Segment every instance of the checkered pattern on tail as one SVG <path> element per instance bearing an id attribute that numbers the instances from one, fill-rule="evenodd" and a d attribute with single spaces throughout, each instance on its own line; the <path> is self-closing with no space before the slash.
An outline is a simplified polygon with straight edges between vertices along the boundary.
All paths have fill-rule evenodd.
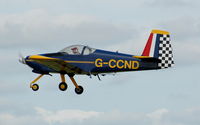
<path id="1" fill-rule="evenodd" d="M 157 65 L 161 68 L 166 68 L 170 67 L 174 65 L 172 50 L 172 47 L 170 41 L 170 37 L 171 36 L 167 35 L 164 34 L 160 36 L 159 51 L 158 59 L 162 60 L 160 61 L 162 62 Z"/>

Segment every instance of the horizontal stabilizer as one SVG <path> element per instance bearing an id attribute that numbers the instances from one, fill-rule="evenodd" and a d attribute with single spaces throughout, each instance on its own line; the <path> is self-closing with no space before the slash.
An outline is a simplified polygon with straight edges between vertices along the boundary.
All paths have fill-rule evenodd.
<path id="1" fill-rule="evenodd" d="M 157 58 L 144 56 L 133 56 L 136 58 L 141 59 L 141 61 L 146 62 L 154 62 L 161 63 L 161 60 Z"/>

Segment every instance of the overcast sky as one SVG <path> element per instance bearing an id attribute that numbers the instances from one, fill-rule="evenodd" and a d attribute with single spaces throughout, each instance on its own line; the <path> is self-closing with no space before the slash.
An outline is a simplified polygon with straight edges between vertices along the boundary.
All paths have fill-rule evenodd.
<path id="1" fill-rule="evenodd" d="M 105 0 L 42 0 L 0 0 L 0 55 L 1 59 L 0 64 L 0 125 L 73 125 L 123 125 L 148 125 L 196 125 L 200 124 L 200 82 L 199 78 L 200 70 L 200 14 L 200 2 L 196 0 Z M 96 48 L 122 52 L 137 55 L 141 55 L 147 39 L 152 29 L 158 29 L 170 31 L 174 53 L 175 67 L 163 70 L 137 72 L 119 73 L 115 75 L 108 75 L 102 78 L 100 82 L 95 76 L 91 79 L 87 76 L 74 76 L 78 83 L 83 86 L 85 90 L 83 94 L 79 96 L 75 94 L 73 85 L 68 77 L 65 78 L 69 86 L 68 91 L 62 92 L 57 88 L 60 80 L 58 73 L 52 76 L 44 76 L 38 83 L 40 86 L 40 91 L 34 92 L 29 88 L 29 83 L 38 75 L 31 72 L 30 68 L 18 62 L 20 52 L 25 56 L 33 54 L 52 52 L 56 52 L 70 45 L 77 44 L 83 44 Z"/>

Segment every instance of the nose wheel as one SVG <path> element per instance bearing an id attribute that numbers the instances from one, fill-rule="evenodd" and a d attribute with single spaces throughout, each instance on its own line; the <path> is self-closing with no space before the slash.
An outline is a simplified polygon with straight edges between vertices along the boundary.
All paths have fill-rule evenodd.
<path id="1" fill-rule="evenodd" d="M 45 74 L 42 74 L 40 75 L 30 83 L 30 89 L 31 87 L 33 91 L 37 91 L 39 89 L 39 85 L 34 83 L 36 82 Z"/>
<path id="2" fill-rule="evenodd" d="M 33 84 L 31 87 L 33 91 L 37 91 L 39 89 L 39 85 L 37 84 Z"/>

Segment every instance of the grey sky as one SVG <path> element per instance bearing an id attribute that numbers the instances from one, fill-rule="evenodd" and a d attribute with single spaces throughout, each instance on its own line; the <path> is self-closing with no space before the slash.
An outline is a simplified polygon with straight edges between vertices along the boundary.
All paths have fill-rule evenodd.
<path id="1" fill-rule="evenodd" d="M 53 125 L 72 124 L 79 125 L 98 124 L 110 125 L 133 124 L 144 125 L 148 124 L 153 125 L 193 125 L 200 124 L 199 116 L 200 114 L 200 82 L 199 78 L 200 70 L 200 59 L 198 58 L 200 54 L 200 16 L 198 15 L 200 2 L 196 0 L 191 1 L 187 0 L 143 0 L 139 1 L 133 0 L 75 0 L 71 1 L 67 0 L 45 0 L 41 1 L 37 0 L 0 0 L 0 55 L 1 59 L 0 66 L 0 124 L 5 125 L 25 125 L 30 124 Z M 92 47 L 97 48 L 130 53 L 140 55 L 143 49 L 151 29 L 156 29 L 168 30 L 171 34 L 176 66 L 167 70 L 122 73 L 103 77 L 101 82 L 95 76 L 91 79 L 87 76 L 75 76 L 77 82 L 86 88 L 82 96 L 77 96 L 74 92 L 74 88 L 69 79 L 67 78 L 69 89 L 65 92 L 58 91 L 58 84 L 60 81 L 59 75 L 47 76 L 43 77 L 39 82 L 40 88 L 39 92 L 33 92 L 29 87 L 29 83 L 38 75 L 32 73 L 30 68 L 24 65 L 18 63 L 18 56 L 19 52 L 26 55 L 50 52 L 55 52 L 67 46 L 74 44 L 84 44 Z"/>

